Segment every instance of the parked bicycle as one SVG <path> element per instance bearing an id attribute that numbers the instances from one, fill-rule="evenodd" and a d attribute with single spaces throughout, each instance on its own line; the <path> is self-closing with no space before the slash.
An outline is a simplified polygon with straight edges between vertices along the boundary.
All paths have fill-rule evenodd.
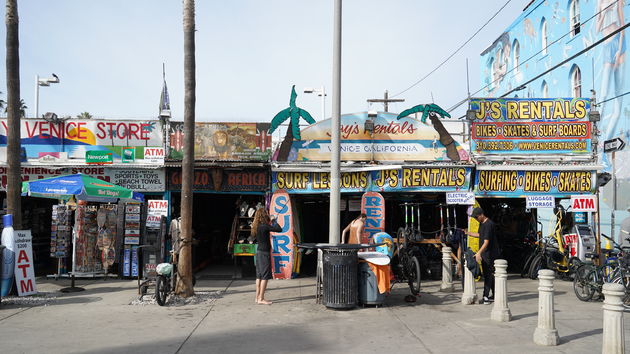
<path id="1" fill-rule="evenodd" d="M 168 298 L 175 295 L 175 290 L 179 274 L 178 272 L 176 258 L 174 257 L 172 263 L 162 263 L 157 266 L 156 270 L 157 274 L 156 281 L 156 287 L 155 298 L 158 305 L 163 306 L 167 303 Z M 193 287 L 196 283 L 196 279 L 193 274 L 192 279 Z"/>
<path id="2" fill-rule="evenodd" d="M 402 283 L 406 282 L 410 289 L 412 295 L 416 296 L 420 293 L 421 275 L 421 271 L 419 259 L 415 254 L 414 246 L 409 243 L 409 236 L 404 228 L 400 227 L 397 233 L 397 244 L 394 253 L 394 259 L 398 260 L 396 264 L 392 267 L 395 278 L 392 283 L 391 288 L 398 282 Z"/>

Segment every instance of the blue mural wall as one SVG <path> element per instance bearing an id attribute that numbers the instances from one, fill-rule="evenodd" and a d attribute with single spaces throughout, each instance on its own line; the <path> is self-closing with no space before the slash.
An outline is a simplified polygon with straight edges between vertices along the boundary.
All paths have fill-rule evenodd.
<path id="1" fill-rule="evenodd" d="M 599 137 L 600 147 L 604 140 L 621 136 L 626 142 L 630 141 L 630 95 L 624 96 L 630 89 L 628 58 L 628 30 L 621 31 L 577 57 L 530 83 L 525 83 L 606 37 L 625 24 L 630 16 L 630 1 L 612 0 L 564 0 L 556 1 L 536 0 L 482 53 L 480 70 L 482 91 L 478 95 L 488 97 L 498 97 L 516 88 L 508 97 L 527 97 L 536 98 L 559 97 L 590 97 L 595 89 L 597 102 L 603 102 L 598 108 L 602 116 L 597 128 L 602 132 Z M 629 214 L 625 211 L 630 205 L 630 164 L 621 161 L 630 161 L 630 147 L 616 155 L 617 192 L 618 200 L 616 209 L 624 212 L 617 214 L 616 225 Z M 612 207 L 612 182 L 603 189 L 603 223 L 611 222 L 605 210 Z M 608 172 L 613 168 L 610 157 L 600 152 L 600 161 Z M 602 231 L 608 234 L 613 231 L 602 226 Z"/>

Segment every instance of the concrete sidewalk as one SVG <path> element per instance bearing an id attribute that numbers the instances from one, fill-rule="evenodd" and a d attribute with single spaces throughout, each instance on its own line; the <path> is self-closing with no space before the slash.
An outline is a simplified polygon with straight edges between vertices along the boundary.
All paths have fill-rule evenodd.
<path id="1" fill-rule="evenodd" d="M 203 280 L 199 280 L 196 289 L 200 292 L 218 291 L 220 295 L 217 299 L 184 306 L 129 305 L 137 296 L 134 281 L 108 280 L 78 281 L 78 285 L 87 288 L 85 292 L 66 294 L 56 292 L 60 287 L 67 286 L 66 281 L 45 281 L 39 284 L 39 290 L 48 294 L 47 305 L 31 306 L 3 305 L 0 309 L 0 331 L 3 352 L 90 353 L 287 353 L 291 352 L 318 353 L 377 353 L 394 351 L 398 353 L 558 353 L 601 353 L 602 327 L 602 302 L 580 302 L 573 293 L 572 283 L 556 280 L 556 326 L 562 341 L 558 347 L 542 347 L 533 343 L 532 338 L 537 319 L 537 282 L 511 276 L 508 283 L 509 302 L 514 320 L 508 323 L 497 323 L 489 319 L 492 305 L 460 305 L 460 284 L 456 293 L 446 294 L 438 292 L 440 282 L 424 282 L 418 302 L 409 304 L 402 300 L 409 290 L 399 283 L 381 308 L 359 308 L 349 311 L 328 310 L 314 301 L 314 277 L 270 282 L 268 298 L 274 301 L 272 306 L 254 305 L 254 280 Z M 626 347 L 630 349 L 630 328 L 626 322 Z"/>

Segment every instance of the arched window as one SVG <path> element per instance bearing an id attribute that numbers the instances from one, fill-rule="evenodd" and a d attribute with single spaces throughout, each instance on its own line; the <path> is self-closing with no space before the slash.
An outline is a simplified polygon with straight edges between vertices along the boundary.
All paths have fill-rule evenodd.
<path id="1" fill-rule="evenodd" d="M 579 0 L 571 0 L 569 6 L 569 13 L 570 19 L 569 24 L 571 37 L 573 37 L 579 33 L 580 33 L 580 19 Z"/>
<path id="2" fill-rule="evenodd" d="M 542 97 L 545 98 L 549 98 L 549 90 L 547 82 L 544 79 L 541 86 Z"/>
<path id="3" fill-rule="evenodd" d="M 515 74 L 519 73 L 520 69 L 519 70 L 520 58 L 520 45 L 518 41 L 519 40 L 515 40 L 513 44 L 513 60 L 514 72 Z"/>
<path id="4" fill-rule="evenodd" d="M 547 30 L 547 22 L 544 16 L 541 22 L 541 41 L 542 55 L 547 55 L 547 47 L 548 43 Z"/>
<path id="5" fill-rule="evenodd" d="M 580 68 L 576 65 L 573 65 L 570 72 L 571 92 L 573 97 L 576 98 L 581 97 L 582 93 L 581 90 L 582 86 L 581 81 L 581 72 Z"/>
<path id="6" fill-rule="evenodd" d="M 496 71 L 495 73 L 495 60 L 494 58 L 490 58 L 490 60 L 488 62 L 488 67 L 489 77 L 488 84 L 488 88 L 491 89 L 495 87 L 495 83 L 494 83 Z"/>

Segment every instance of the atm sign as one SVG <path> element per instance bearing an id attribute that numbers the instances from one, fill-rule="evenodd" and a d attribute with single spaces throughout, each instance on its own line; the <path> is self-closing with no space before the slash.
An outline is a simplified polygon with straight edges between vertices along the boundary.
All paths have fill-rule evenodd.
<path id="1" fill-rule="evenodd" d="M 571 195 L 571 212 L 597 212 L 597 199 L 596 201 L 597 196 L 593 195 Z"/>

